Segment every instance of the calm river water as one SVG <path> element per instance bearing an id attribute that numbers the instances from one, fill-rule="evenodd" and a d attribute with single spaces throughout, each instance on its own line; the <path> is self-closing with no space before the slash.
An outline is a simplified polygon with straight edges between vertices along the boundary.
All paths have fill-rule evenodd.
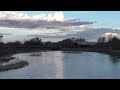
<path id="1" fill-rule="evenodd" d="M 120 80 L 120 59 L 114 56 L 107 55 L 107 54 L 92 52 L 71 51 L 48 51 L 46 52 L 40 52 L 36 53 L 40 56 L 31 56 L 31 53 L 17 54 L 12 56 L 14 56 L 19 58 L 22 60 L 27 60 L 29 63 L 29 65 L 25 67 L 19 69 L 0 72 L 0 79 L 117 79 L 119 78 Z"/>

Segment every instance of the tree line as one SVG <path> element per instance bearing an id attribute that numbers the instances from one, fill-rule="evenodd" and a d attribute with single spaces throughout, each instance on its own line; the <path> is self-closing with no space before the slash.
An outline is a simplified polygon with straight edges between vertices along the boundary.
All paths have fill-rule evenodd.
<path id="1" fill-rule="evenodd" d="M 37 37 L 35 38 L 33 38 L 29 40 L 27 40 L 23 43 L 19 42 L 21 41 L 10 42 L 4 43 L 5 42 L 0 42 L 0 46 L 5 46 L 3 45 L 10 46 L 53 46 L 63 48 L 73 48 L 73 44 L 74 44 L 73 40 L 75 40 L 79 42 L 81 42 L 88 41 L 86 39 L 82 38 L 75 38 L 75 37 L 64 39 L 60 41 L 56 42 L 46 41 L 48 42 L 43 42 L 42 39 L 41 39 Z M 120 50 L 120 39 L 119 38 L 114 36 L 115 37 L 109 36 L 108 38 L 104 37 L 99 37 L 97 40 L 97 44 L 93 47 L 100 49 L 111 49 Z M 2 37 L 1 35 L 0 40 L 2 40 L 3 35 Z"/>
<path id="2" fill-rule="evenodd" d="M 29 40 L 24 41 L 24 43 L 19 42 L 21 41 L 9 42 L 6 43 L 2 42 L 0 44 L 2 46 L 6 45 L 4 46 L 51 46 L 52 47 L 53 46 L 63 48 L 61 47 L 66 48 L 72 48 L 73 42 L 74 44 L 73 39 L 77 41 L 86 41 L 86 39 L 82 38 L 76 38 L 72 37 L 72 38 L 63 39 L 62 41 L 54 42 L 49 41 L 45 42 L 41 41 L 43 40 L 37 37 L 36 37 L 34 38 L 33 38 Z"/>
<path id="3" fill-rule="evenodd" d="M 108 38 L 104 37 L 99 37 L 97 40 L 97 44 L 98 48 L 112 49 L 116 50 L 120 50 L 120 39 L 118 37 L 114 36 L 109 36 Z"/>

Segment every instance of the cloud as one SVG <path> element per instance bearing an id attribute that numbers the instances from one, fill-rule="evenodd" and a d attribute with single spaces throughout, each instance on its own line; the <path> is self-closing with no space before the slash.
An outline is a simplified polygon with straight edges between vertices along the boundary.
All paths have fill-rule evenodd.
<path id="1" fill-rule="evenodd" d="M 25 19 L 34 20 L 41 20 L 52 21 L 57 20 L 55 21 L 60 21 L 64 20 L 64 14 L 61 12 L 57 12 L 51 13 L 47 15 L 43 14 L 37 15 L 31 15 L 31 16 L 26 14 L 14 12 L 10 12 L 8 11 L 6 12 L 0 12 L 0 19 L 5 20 L 27 20 Z"/>
<path id="2" fill-rule="evenodd" d="M 50 33 L 36 34 L 31 34 L 27 36 L 29 37 L 33 37 L 48 38 L 63 38 L 76 37 L 87 38 L 85 39 L 92 41 L 90 40 L 96 41 L 98 37 L 107 36 L 107 35 L 111 35 L 111 34 L 115 36 L 119 36 L 120 34 L 120 30 L 119 29 L 105 28 L 88 28 L 83 31 L 79 31 L 73 32 L 74 31 L 70 32 L 72 31 L 68 32 L 63 31 L 65 32 L 58 32 L 54 33 L 50 32 L 52 33 L 48 32 Z"/>
<path id="3" fill-rule="evenodd" d="M 0 12 L 0 26 L 3 27 L 19 28 L 25 28 L 32 29 L 39 28 L 54 29 L 59 29 L 63 28 L 64 30 L 64 27 L 78 27 L 76 26 L 80 27 L 81 25 L 83 26 L 93 24 L 93 22 L 89 22 L 85 21 L 84 22 L 79 20 L 80 19 L 64 19 L 64 14 L 61 12 L 57 12 L 51 13 L 47 15 L 43 14 L 37 15 L 31 15 L 31 16 L 26 14 L 13 12 Z"/>
<path id="4" fill-rule="evenodd" d="M 118 36 L 120 34 L 110 32 L 108 32 L 104 34 L 106 35 L 104 36 Z"/>
<path id="5" fill-rule="evenodd" d="M 110 32 L 108 32 L 103 35 L 107 38 L 109 38 L 109 36 L 111 37 L 115 37 L 113 36 L 120 38 L 120 32 L 119 34 Z"/>
<path id="6" fill-rule="evenodd" d="M 73 26 L 65 27 L 61 27 L 61 30 L 59 31 L 63 31 L 66 32 L 64 31 L 70 32 L 68 31 L 75 32 L 82 31 L 91 27 L 88 25 L 81 25 L 79 26 Z"/>
<path id="7" fill-rule="evenodd" d="M 53 39 L 58 38 L 68 38 L 68 36 L 64 35 L 56 35 L 58 34 L 54 35 L 56 34 L 52 35 L 45 35 L 47 34 L 43 35 L 39 35 L 38 34 L 34 35 L 27 35 L 27 37 L 33 37 L 46 38 L 55 38 Z"/>
<path id="8" fill-rule="evenodd" d="M 98 37 L 100 37 L 110 35 L 118 36 L 119 38 L 120 34 L 120 30 L 119 29 L 105 28 L 91 28 L 87 29 L 83 31 L 78 32 L 74 34 L 69 34 L 66 36 L 72 37 L 70 36 L 79 37 L 85 38 L 90 41 L 96 41 Z"/>

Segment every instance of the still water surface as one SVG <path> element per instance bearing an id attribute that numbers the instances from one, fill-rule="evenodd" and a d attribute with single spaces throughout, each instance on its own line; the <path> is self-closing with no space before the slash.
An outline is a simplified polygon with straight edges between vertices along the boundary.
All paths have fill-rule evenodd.
<path id="1" fill-rule="evenodd" d="M 22 60 L 27 60 L 29 63 L 29 65 L 25 67 L 19 69 L 6 71 L 4 72 L 0 72 L 0 79 L 115 79 L 119 78 L 120 80 L 120 59 L 114 56 L 109 55 L 101 53 L 91 52 L 72 51 L 49 51 L 45 52 L 40 52 L 36 53 L 40 56 L 31 56 L 31 53 L 18 54 L 14 55 L 12 56 L 14 56 L 21 59 Z"/>

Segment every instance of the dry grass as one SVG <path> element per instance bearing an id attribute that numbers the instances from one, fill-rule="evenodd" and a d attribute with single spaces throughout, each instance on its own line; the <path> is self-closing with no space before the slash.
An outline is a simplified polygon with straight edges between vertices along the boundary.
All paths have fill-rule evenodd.
<path id="1" fill-rule="evenodd" d="M 27 63 L 29 62 L 21 60 L 10 64 L 0 64 L 0 71 L 4 71 L 8 70 L 21 68 L 29 64 Z"/>
<path id="2" fill-rule="evenodd" d="M 0 63 L 10 62 L 9 61 L 17 58 L 14 57 L 6 56 L 7 57 L 3 56 L 5 57 L 0 57 Z"/>

